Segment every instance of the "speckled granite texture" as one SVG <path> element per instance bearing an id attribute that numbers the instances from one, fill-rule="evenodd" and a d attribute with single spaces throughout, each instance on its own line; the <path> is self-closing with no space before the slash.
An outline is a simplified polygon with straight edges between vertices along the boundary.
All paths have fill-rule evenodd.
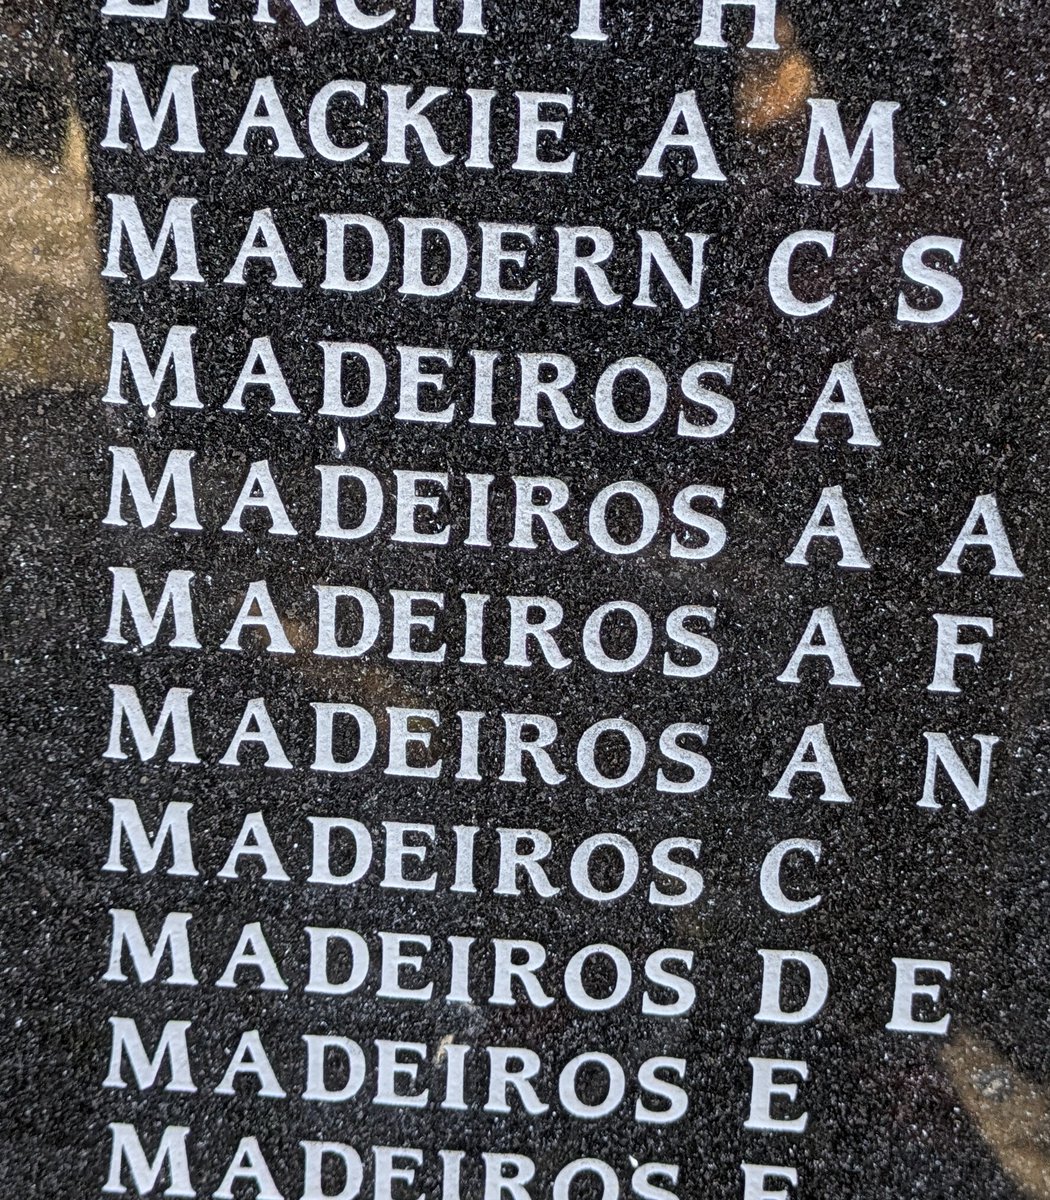
<path id="1" fill-rule="evenodd" d="M 1046 8 L 1036 1 L 781 0 L 775 52 L 749 49 L 752 8 L 726 7 L 727 49 L 697 47 L 699 0 L 604 0 L 604 41 L 574 39 L 571 4 L 485 0 L 486 36 L 457 34 L 460 5 L 438 3 L 439 33 L 412 31 L 409 3 L 373 32 L 353 31 L 328 0 L 311 26 L 282 0 L 261 24 L 254 1 L 214 0 L 215 21 L 103 17 L 97 0 L 0 6 L 0 340 L 5 746 L 1 1197 L 89 1200 L 111 1180 L 112 1125 L 134 1126 L 151 1160 L 164 1127 L 185 1128 L 191 1195 L 339 1196 L 339 1170 L 309 1193 L 300 1142 L 342 1142 L 362 1155 L 361 1196 L 382 1196 L 382 1146 L 418 1149 L 392 1196 L 457 1199 L 442 1151 L 462 1151 L 461 1200 L 502 1200 L 487 1153 L 528 1156 L 531 1200 L 565 1197 L 567 1163 L 604 1162 L 623 1197 L 722 1200 L 746 1194 L 741 1164 L 770 1165 L 765 1187 L 804 1200 L 1044 1200 L 1050 1196 L 1050 891 L 1047 872 L 1048 634 Z M 870 189 L 870 155 L 849 187 L 799 185 L 812 98 L 836 99 L 850 140 L 875 101 L 895 101 L 896 190 Z M 170 249 L 154 276 L 103 279 L 114 196 L 134 196 L 152 236 L 172 197 L 193 197 L 199 282 L 173 282 Z M 113 62 L 132 64 L 153 106 L 173 64 L 193 65 L 201 154 L 173 151 L 172 123 L 144 150 L 124 117 L 125 150 L 105 148 Z M 192 451 L 199 531 L 172 529 L 170 506 L 153 526 L 107 524 L 114 446 L 133 448 L 152 487 L 172 449 Z M 174 407 L 171 381 L 147 408 L 124 373 L 125 404 L 105 403 L 113 342 L 107 322 L 135 326 L 153 369 L 170 326 L 194 326 L 198 407 Z M 152 943 L 167 913 L 188 913 L 196 988 L 136 980 L 108 981 L 112 909 L 133 911 Z M 156 870 L 108 871 L 114 799 L 132 800 L 151 834 L 168 804 L 190 804 L 195 876 Z M 172 646 L 172 621 L 145 647 L 125 614 L 122 643 L 107 641 L 114 568 L 133 568 L 152 607 L 170 571 L 192 572 L 196 648 Z M 153 1088 L 107 1087 L 114 1017 L 133 1022 L 150 1056 L 167 1021 L 188 1021 L 193 1093 Z M 108 757 L 113 685 L 135 688 L 151 722 L 169 688 L 190 689 L 195 762 L 173 762 L 171 736 L 144 762 L 125 729 L 122 759 Z M 368 292 L 326 289 L 326 214 L 366 214 L 383 223 L 392 245 L 388 276 Z M 759 1023 L 762 948 L 815 954 L 830 977 L 824 1010 L 805 1024 Z M 405 217 L 454 221 L 469 249 L 464 283 L 443 297 L 401 291 Z M 598 418 L 594 391 L 611 362 L 648 358 L 668 379 L 667 412 L 641 433 L 615 432 Z M 368 343 L 387 365 L 386 397 L 366 416 L 324 415 L 322 342 Z M 322 466 L 370 470 L 386 500 L 376 531 L 356 539 L 317 537 Z M 607 281 L 620 303 L 555 301 L 557 227 L 594 227 L 612 234 Z M 317 655 L 317 586 L 355 586 L 376 598 L 376 646 L 358 658 Z M 582 633 L 588 616 L 609 601 L 631 602 L 651 619 L 652 652 L 628 672 L 596 670 Z M 959 312 L 937 325 L 898 321 L 898 294 L 921 310 L 939 299 L 901 273 L 904 249 L 925 236 L 962 240 L 961 260 L 930 259 L 964 288 Z M 592 498 L 624 479 L 648 488 L 660 525 L 637 554 L 605 553 L 594 536 Z M 355 773 L 315 771 L 315 704 L 357 704 L 377 720 L 375 755 Z M 638 229 L 661 232 L 684 271 L 690 232 L 707 234 L 700 302 L 686 311 L 653 269 L 653 306 L 638 305 Z M 725 181 L 696 181 L 690 152 L 668 150 L 662 179 L 638 177 L 677 93 L 694 92 Z M 450 89 L 427 110 L 449 165 L 427 163 L 410 133 L 407 166 L 388 159 L 384 85 Z M 504 286 L 539 285 L 534 303 L 478 300 L 480 221 L 535 226 L 525 268 L 505 267 Z M 638 849 L 639 879 L 621 899 L 587 900 L 570 881 L 575 848 L 608 832 Z M 346 996 L 311 993 L 308 927 L 358 931 L 372 951 L 367 977 Z M 571 174 L 518 171 L 518 92 L 573 94 L 562 137 L 541 138 L 542 158 L 577 153 Z M 936 1005 L 915 1001 L 920 1019 L 952 1015 L 947 1037 L 891 1032 L 895 957 L 951 963 Z M 576 750 L 586 730 L 611 717 L 638 730 L 646 762 L 625 787 L 588 784 Z M 563 480 L 568 548 L 514 546 L 513 478 Z M 339 1104 L 308 1099 L 304 1035 L 352 1038 L 367 1059 L 360 1091 Z M 613 1056 L 625 1074 L 625 1099 L 606 1117 L 572 1116 L 558 1090 L 565 1063 L 587 1051 Z M 614 945 L 633 975 L 624 1002 L 592 1012 L 566 998 L 565 967 L 583 946 Z M 980 735 L 996 736 L 986 802 L 972 811 L 940 770 L 935 807 L 921 807 L 928 732 L 946 734 L 976 778 Z M 371 869 L 346 887 L 311 881 L 317 820 L 360 821 L 374 839 Z M 576 365 L 568 430 L 541 400 L 538 427 L 520 415 L 518 354 L 566 354 Z M 496 938 L 542 945 L 549 1005 L 493 1003 Z M 778 312 L 766 283 L 773 250 L 795 230 L 834 232 L 834 256 L 812 245 L 796 254 L 796 292 L 835 303 L 808 319 Z M 851 363 L 878 445 L 850 444 L 850 422 L 826 417 L 815 443 L 796 439 L 838 363 Z M 773 1119 L 809 1115 L 804 1133 L 748 1129 L 756 1057 L 807 1063 L 796 1100 L 773 1099 Z M 841 488 L 867 567 L 839 568 L 840 543 L 816 538 L 804 567 L 786 564 L 825 488 Z M 1019 573 L 991 574 L 992 550 L 967 549 L 958 574 L 939 571 L 979 495 L 994 495 Z M 274 157 L 265 131 L 227 153 L 256 79 L 272 77 L 302 157 Z M 449 423 L 397 419 L 406 353 L 398 346 L 447 350 L 444 392 L 423 389 L 424 408 L 456 407 Z M 828 659 L 809 656 L 796 684 L 779 681 L 815 609 L 831 608 L 858 686 L 831 686 Z M 544 867 L 558 894 L 539 897 L 524 870 L 499 894 L 499 829 L 543 830 L 553 843 Z M 849 802 L 824 801 L 816 774 L 797 776 L 788 799 L 770 798 L 807 728 L 823 725 Z M 532 1050 L 541 1113 L 492 1103 L 489 1046 Z M 995 633 L 961 630 L 984 653 L 954 662 L 960 693 L 932 691 L 938 613 L 992 619 Z M 429 748 L 434 779 L 391 768 L 390 708 L 439 712 Z M 266 261 L 226 283 L 254 213 L 269 209 L 299 287 L 275 287 Z M 505 764 L 506 714 L 539 714 L 558 725 L 547 780 L 526 757 L 522 783 Z M 555 667 L 531 638 L 515 666 L 508 597 L 538 596 L 562 606 Z M 333 102 L 331 139 L 370 147 L 351 162 L 326 161 L 310 144 L 310 102 L 335 79 L 363 82 L 366 100 Z M 710 424 L 714 410 L 682 399 L 681 379 L 693 363 L 732 364 L 703 383 L 733 401 L 733 426 L 719 438 L 679 436 L 678 417 Z M 394 472 L 448 473 L 415 527 L 450 534 L 446 545 L 398 538 Z M 297 537 L 273 535 L 265 509 L 248 509 L 241 534 L 223 531 L 251 465 L 265 459 Z M 763 858 L 786 838 L 820 842 L 820 864 L 799 851 L 784 865 L 785 892 L 822 901 L 797 916 L 773 911 L 758 887 Z M 671 855 L 703 872 L 703 894 L 687 905 L 651 903 L 649 889 L 682 889 L 651 866 L 654 847 L 672 837 L 700 841 Z M 435 986 L 430 1000 L 395 999 L 381 978 L 381 932 L 430 937 L 399 983 Z M 260 988 L 254 967 L 217 987 L 244 926 L 258 921 L 286 990 Z M 256 338 L 270 337 L 288 401 L 251 386 L 241 411 L 225 406 Z M 290 769 L 247 742 L 236 767 L 221 764 L 249 700 L 262 697 Z M 378 1041 L 421 1044 L 395 1090 L 430 1093 L 420 1106 L 376 1103 Z M 392 643 L 393 590 L 441 594 L 409 644 L 445 659 L 413 662 Z M 289 654 L 258 629 L 223 650 L 249 583 L 265 579 Z M 646 980 L 646 961 L 663 947 L 692 957 L 664 963 L 696 990 L 680 1016 L 646 1013 L 675 994 Z M 642 1064 L 662 1056 L 689 1109 L 670 1124 L 635 1116 L 669 1106 L 637 1083 Z M 668 615 L 691 604 L 690 630 L 718 645 L 718 665 L 691 678 L 665 671 L 703 658 L 668 639 Z M 286 880 L 249 855 L 220 878 L 247 814 L 261 812 Z M 284 1097 L 247 1072 L 217 1093 L 242 1034 L 257 1029 Z M 470 167 L 468 88 L 492 90 L 491 170 Z M 712 769 L 703 789 L 660 748 L 662 730 L 705 725 L 682 741 Z M 223 1184 L 242 1138 L 255 1137 L 274 1182 Z M 475 422 L 475 349 L 498 351 L 491 423 Z M 468 1003 L 450 1000 L 450 937 L 473 938 Z M 488 545 L 471 530 L 467 475 L 492 475 Z M 403 874 L 434 889 L 397 886 L 394 822 L 422 824 Z M 489 596 L 481 651 L 466 650 L 465 594 Z M 708 534 L 683 524 L 674 499 L 692 483 L 725 491 L 695 500 Z M 458 885 L 456 827 L 474 827 L 474 892 Z M 633 770 L 623 737 L 602 740 L 596 760 L 608 776 Z M 609 538 L 640 537 L 637 509 L 621 499 L 609 508 Z M 620 420 L 642 422 L 647 403 L 634 375 L 617 391 Z M 462 1108 L 446 1102 L 452 1045 L 468 1046 Z M 623 868 L 608 847 L 593 858 L 594 886 L 613 892 Z M 459 713 L 482 713 L 476 771 L 468 761 Z M 606 628 L 605 654 L 627 658 L 633 640 L 624 618 Z M 579 1076 L 580 1103 L 599 1104 L 608 1087 L 600 1067 Z M 598 998 L 616 986 L 607 956 L 583 974 Z M 673 542 L 708 550 L 716 518 L 726 545 L 706 558 L 671 554 Z M 363 275 L 361 232 L 350 231 L 347 273 Z M 602 1194 L 593 1171 L 570 1186 L 573 1200 Z M 798 969 L 785 975 L 785 1006 L 802 1004 Z M 363 396 L 360 360 L 348 360 L 345 387 Z M 646 1185 L 636 1172 L 646 1163 L 678 1166 Z M 361 517 L 348 484 L 344 525 Z"/>

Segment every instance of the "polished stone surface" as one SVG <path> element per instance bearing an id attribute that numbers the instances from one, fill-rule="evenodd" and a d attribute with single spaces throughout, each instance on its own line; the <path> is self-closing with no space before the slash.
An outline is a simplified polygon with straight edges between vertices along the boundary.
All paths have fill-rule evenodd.
<path id="1" fill-rule="evenodd" d="M 695 0 L 604 5 L 605 42 L 576 39 L 568 4 L 487 2 L 487 36 L 457 35 L 459 5 L 438 5 L 439 33 L 411 32 L 409 5 L 374 32 L 351 31 L 329 3 L 313 26 L 276 1 L 273 25 L 252 21 L 256 5 L 215 0 L 216 21 L 102 17 L 95 1 L 69 0 L 0 14 L 0 259 L 5 668 L 1 689 L 11 760 L 4 814 L 5 1127 L 2 1196 L 99 1196 L 110 1172 L 111 1123 L 135 1126 L 151 1159 L 164 1127 L 185 1127 L 195 1193 L 218 1193 L 241 1138 L 255 1136 L 281 1196 L 303 1196 L 303 1141 L 345 1142 L 360 1151 L 371 1196 L 378 1146 L 419 1148 L 424 1162 L 394 1196 L 441 1195 L 443 1150 L 463 1150 L 462 1198 L 482 1197 L 484 1153 L 525 1154 L 535 1163 L 534 1200 L 580 1157 L 607 1162 L 628 1197 L 639 1163 L 677 1164 L 676 1196 L 740 1197 L 745 1163 L 797 1169 L 797 1198 L 1050 1198 L 1050 889 L 1047 885 L 1047 669 L 1046 14 L 1038 3 L 780 3 L 779 51 L 746 50 L 752 9 L 727 10 L 728 49 L 698 48 Z M 870 189 L 870 158 L 851 187 L 799 186 L 812 97 L 837 99 L 851 139 L 874 102 L 895 100 L 897 190 Z M 170 124 L 154 148 L 106 149 L 111 62 L 133 63 L 153 105 L 173 64 L 194 64 L 201 154 L 173 152 Z M 105 278 L 113 196 L 135 196 L 153 234 L 172 197 L 192 197 L 201 283 L 171 281 L 171 252 L 153 278 Z M 134 449 L 153 487 L 171 450 L 193 450 L 199 532 L 107 523 L 114 446 Z M 112 323 L 136 326 L 153 367 L 170 326 L 193 326 L 200 407 L 173 407 L 171 383 L 153 405 L 107 403 Z M 152 606 L 169 571 L 192 571 L 198 649 L 170 647 L 171 619 L 153 645 L 107 642 L 114 568 L 135 569 Z M 169 912 L 189 913 L 197 988 L 108 980 L 112 909 L 134 911 L 151 941 Z M 152 871 L 107 872 L 114 798 L 133 801 L 152 834 L 166 804 L 190 802 L 196 877 Z M 108 758 L 112 686 L 135 687 L 152 722 L 169 688 L 192 689 L 195 763 L 170 762 L 171 737 L 150 760 Z M 166 1021 L 189 1021 L 194 1094 L 152 1089 L 106 1087 L 113 1017 L 134 1020 L 151 1055 Z M 444 218 L 463 229 L 469 250 L 464 285 L 439 298 L 401 292 L 403 217 Z M 325 222 L 331 213 L 369 214 L 389 231 L 393 254 L 387 279 L 362 293 L 326 290 Z M 610 362 L 649 358 L 669 379 L 667 413 L 642 433 L 618 434 L 596 416 L 595 386 Z M 806 1024 L 759 1022 L 762 949 L 805 952 L 828 968 L 828 1003 Z M 387 364 L 386 398 L 364 417 L 323 415 L 323 341 L 374 345 Z M 386 496 L 379 528 L 356 540 L 317 537 L 321 467 L 370 470 Z M 602 552 L 587 523 L 594 495 L 623 479 L 650 488 L 661 522 L 649 545 L 632 555 Z M 381 624 L 375 648 L 360 657 L 317 656 L 317 585 L 358 587 L 376 596 Z M 652 618 L 653 653 L 626 674 L 596 670 L 583 650 L 584 621 L 608 600 L 636 604 Z M 609 230 L 612 304 L 555 302 L 557 226 Z M 449 88 L 428 112 L 454 162 L 435 168 L 409 136 L 409 165 L 385 162 L 384 85 Z M 898 321 L 898 295 L 927 310 L 938 295 L 902 279 L 905 247 L 926 235 L 962 240 L 961 262 L 932 258 L 964 287 L 960 311 L 937 325 Z M 637 230 L 660 231 L 684 268 L 690 231 L 709 234 L 700 302 L 686 312 L 653 270 L 653 307 L 638 306 Z M 503 279 L 539 285 L 533 304 L 479 300 L 479 221 L 536 226 L 526 268 Z M 358 704 L 379 726 L 374 758 L 354 774 L 315 771 L 314 703 Z M 606 717 L 630 722 L 646 743 L 646 763 L 630 785 L 602 789 L 582 780 L 575 754 L 583 733 Z M 570 882 L 570 857 L 587 837 L 615 832 L 640 851 L 639 880 L 622 900 L 584 900 Z M 689 152 L 668 150 L 663 179 L 638 177 L 676 94 L 694 90 L 725 182 L 695 181 Z M 346 997 L 310 994 L 308 926 L 360 931 L 373 952 L 369 976 Z M 354 818 L 374 836 L 372 869 L 349 887 L 312 883 L 311 818 Z M 512 477 L 564 480 L 569 549 L 513 547 Z M 578 154 L 572 174 L 519 171 L 517 92 L 573 93 L 564 138 L 542 141 L 544 157 Z M 571 357 L 576 428 L 562 429 L 544 401 L 538 429 L 519 418 L 517 354 L 539 351 Z M 306 1100 L 305 1034 L 353 1038 L 368 1058 L 362 1090 L 340 1105 Z M 563 971 L 581 947 L 609 943 L 625 954 L 634 978 L 623 1004 L 591 1013 L 566 999 Z M 625 1070 L 626 1099 L 609 1117 L 568 1115 L 557 1084 L 564 1065 L 586 1050 L 613 1056 Z M 562 605 L 561 666 L 508 664 L 509 596 L 546 596 Z M 493 939 L 532 940 L 547 949 L 549 1006 L 492 1004 Z M 946 734 L 976 779 L 980 735 L 996 737 L 986 802 L 970 809 L 940 771 L 935 807 L 921 806 L 929 732 Z M 936 1005 L 915 1001 L 920 1019 L 951 1018 L 947 1036 L 891 1031 L 896 958 L 951 963 Z M 497 894 L 500 828 L 546 831 L 553 896 Z M 394 471 L 448 472 L 450 489 L 422 530 L 452 529 L 447 546 L 397 540 Z M 457 406 L 451 423 L 397 420 L 401 346 L 449 350 L 445 392 L 423 391 L 424 407 Z M 788 317 L 772 304 L 766 276 L 775 247 L 797 230 L 834 232 L 834 257 L 812 246 L 797 253 L 797 294 L 836 302 L 813 318 Z M 682 907 L 649 903 L 652 849 L 667 838 L 699 839 L 704 894 Z M 489 1046 L 535 1051 L 541 1114 L 487 1112 Z M 504 779 L 505 714 L 541 714 L 557 723 L 553 778 Z M 878 445 L 849 444 L 850 422 L 825 417 L 816 443 L 796 439 L 838 363 L 851 363 Z M 755 1076 L 749 1058 L 806 1062 L 796 1101 L 773 1100 L 773 1118 L 809 1117 L 804 1133 L 747 1129 Z M 328 162 L 311 148 L 309 110 L 318 89 L 335 78 L 366 83 L 363 116 L 343 97 L 332 139 L 372 143 L 357 160 Z M 428 1003 L 379 996 L 380 931 L 430 936 L 426 969 L 401 983 L 436 982 Z M 840 543 L 816 538 L 806 567 L 786 563 L 826 488 L 840 488 L 868 567 L 840 568 Z M 732 381 L 703 380 L 734 403 L 733 427 L 717 439 L 678 436 L 678 412 L 703 425 L 713 412 L 683 401 L 679 380 L 694 362 L 733 364 Z M 660 947 L 691 953 L 695 1002 L 679 1017 L 642 1013 L 646 959 Z M 264 132 L 227 154 L 256 78 L 272 77 L 303 158 L 273 156 Z M 664 674 L 667 615 L 687 604 L 717 611 L 691 625 L 718 645 L 718 666 L 694 679 Z M 639 1067 L 656 1056 L 683 1060 L 688 1112 L 669 1125 L 635 1120 Z M 816 609 L 831 608 L 859 686 L 830 686 L 828 660 L 810 656 L 795 683 L 778 682 Z M 445 595 L 433 634 L 418 626 L 412 646 L 448 651 L 433 664 L 391 657 L 392 588 Z M 437 710 L 430 779 L 390 768 L 389 709 Z M 706 726 L 710 783 L 692 793 L 657 790 L 657 778 L 688 779 L 660 753 L 660 732 L 681 722 Z M 424 1044 L 417 1081 L 400 1076 L 398 1091 L 431 1089 L 425 1107 L 375 1105 L 377 1039 Z M 300 287 L 275 287 L 265 262 L 226 283 L 254 214 L 269 209 Z M 771 799 L 806 728 L 823 725 L 849 802 L 826 801 L 812 772 Z M 1021 578 L 987 547 L 966 550 L 958 574 L 940 571 L 978 496 L 993 495 Z M 264 459 L 299 537 L 272 535 L 265 511 L 248 509 L 243 533 L 223 532 L 251 464 Z M 938 613 L 993 620 L 994 634 L 964 626 L 957 641 L 984 643 L 980 661 L 955 660 L 959 694 L 932 690 Z M 787 838 L 820 842 L 820 863 L 799 851 L 784 866 L 786 892 L 823 901 L 797 916 L 773 911 L 758 888 L 762 859 Z M 725 525 L 725 548 L 705 559 L 671 555 L 672 535 L 703 548 L 672 511 L 688 484 L 725 489 L 693 510 Z M 248 388 L 242 411 L 224 407 L 258 337 L 270 337 L 295 411 L 275 412 L 266 389 Z M 255 969 L 218 988 L 243 926 L 260 922 L 287 990 L 260 990 Z M 223 648 L 250 582 L 265 580 L 291 654 L 249 628 L 237 653 Z M 403 871 L 434 891 L 381 885 L 391 852 L 384 821 L 433 825 L 435 842 Z M 242 1033 L 258 1029 L 285 1098 L 261 1096 L 253 1075 L 216 1094 Z M 221 764 L 249 700 L 262 697 L 291 769 L 274 769 L 258 745 Z M 266 880 L 258 857 L 219 878 L 247 814 L 261 812 L 288 881 Z M 469 168 L 467 89 L 493 89 L 491 171 Z M 473 423 L 474 349 L 498 351 L 492 424 Z M 475 938 L 470 1004 L 447 1001 L 451 936 Z M 492 475 L 490 546 L 469 533 L 467 475 Z M 466 658 L 462 593 L 488 595 L 483 666 Z M 441 1042 L 470 1046 L 464 1109 L 442 1105 L 450 1059 Z M 478 779 L 460 778 L 461 712 L 482 713 Z M 456 889 L 456 827 L 476 827 L 474 893 Z M 620 419 L 641 421 L 646 402 L 625 380 Z M 638 536 L 635 514 L 612 506 L 612 538 Z M 595 880 L 611 890 L 619 872 L 608 849 L 595 858 Z M 624 744 L 604 740 L 606 774 L 629 769 Z M 613 986 L 604 967 L 586 978 L 597 996 Z M 598 1196 L 593 1173 L 573 1185 L 573 1197 Z M 626 657 L 632 641 L 620 630 L 605 652 Z M 579 1093 L 599 1101 L 601 1069 Z"/>

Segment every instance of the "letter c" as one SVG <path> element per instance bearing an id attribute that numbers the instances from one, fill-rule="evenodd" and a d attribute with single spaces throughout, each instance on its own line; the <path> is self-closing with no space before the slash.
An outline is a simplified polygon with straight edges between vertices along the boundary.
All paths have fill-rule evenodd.
<path id="1" fill-rule="evenodd" d="M 794 317 L 806 317 L 815 315 L 832 305 L 835 298 L 834 292 L 816 301 L 805 301 L 798 298 L 791 287 L 791 269 L 794 252 L 802 245 L 810 244 L 820 246 L 825 252 L 828 258 L 832 258 L 835 244 L 835 235 L 827 231 L 801 230 L 789 235 L 779 244 L 770 261 L 768 272 L 769 292 L 775 306 L 786 315 Z"/>
<path id="2" fill-rule="evenodd" d="M 818 864 L 821 858 L 822 844 L 816 840 L 796 838 L 781 841 L 768 853 L 763 861 L 760 873 L 760 887 L 763 898 L 773 910 L 784 914 L 795 915 L 816 907 L 823 900 L 820 894 L 804 900 L 793 900 L 784 893 L 780 881 L 781 866 L 785 857 L 794 852 L 805 852 Z"/>

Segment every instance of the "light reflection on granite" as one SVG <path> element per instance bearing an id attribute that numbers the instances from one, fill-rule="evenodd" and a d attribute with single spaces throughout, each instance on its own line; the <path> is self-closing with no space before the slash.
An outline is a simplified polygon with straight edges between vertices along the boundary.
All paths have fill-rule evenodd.
<path id="1" fill-rule="evenodd" d="M 0 306 L 6 319 L 0 324 L 0 384 L 25 386 L 96 385 L 106 380 L 106 301 L 99 274 L 100 267 L 84 129 L 78 117 L 70 115 L 61 159 L 53 165 L 35 156 L 0 153 Z"/>
<path id="2" fill-rule="evenodd" d="M 987 1043 L 963 1031 L 943 1047 L 942 1057 L 958 1097 L 997 1156 L 1004 1169 L 1033 1200 L 1050 1199 L 1050 1094 L 1021 1075 Z"/>

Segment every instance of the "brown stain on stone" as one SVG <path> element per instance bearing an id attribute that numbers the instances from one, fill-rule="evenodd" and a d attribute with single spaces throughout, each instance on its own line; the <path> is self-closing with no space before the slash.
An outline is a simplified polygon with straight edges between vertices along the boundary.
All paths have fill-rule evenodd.
<path id="1" fill-rule="evenodd" d="M 808 54 L 797 46 L 794 27 L 786 16 L 780 15 L 777 21 L 776 32 L 781 51 L 773 55 L 768 54 L 756 55 L 745 62 L 737 82 L 734 107 L 736 123 L 741 132 L 749 134 L 761 133 L 772 126 L 797 118 L 803 113 L 806 101 L 814 92 L 815 76 Z"/>

